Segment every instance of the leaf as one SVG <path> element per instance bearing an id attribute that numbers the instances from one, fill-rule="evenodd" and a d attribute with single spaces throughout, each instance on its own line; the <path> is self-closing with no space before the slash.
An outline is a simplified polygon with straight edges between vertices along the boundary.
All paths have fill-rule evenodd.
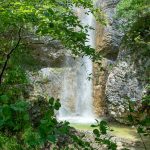
<path id="1" fill-rule="evenodd" d="M 12 113 L 10 108 L 9 105 L 3 105 L 2 110 L 2 115 L 5 121 L 6 120 L 7 120 L 11 118 L 12 117 Z"/>
<path id="2" fill-rule="evenodd" d="M 145 133 L 144 128 L 140 127 L 138 127 L 137 130 L 138 133 Z"/>
<path id="3" fill-rule="evenodd" d="M 5 103 L 5 104 L 8 103 L 9 97 L 7 95 L 4 95 L 0 96 L 0 102 Z"/>
<path id="4" fill-rule="evenodd" d="M 128 120 L 131 122 L 135 121 L 134 120 L 132 115 L 128 115 Z"/>
<path id="5" fill-rule="evenodd" d="M 29 119 L 29 115 L 28 114 L 24 114 L 23 116 L 23 120 L 26 121 L 30 120 Z"/>
<path id="6" fill-rule="evenodd" d="M 52 96 L 49 100 L 49 102 L 52 106 L 55 100 Z"/>
<path id="7" fill-rule="evenodd" d="M 54 107 L 56 110 L 59 110 L 60 106 L 61 108 L 61 103 L 60 105 L 59 101 L 56 101 Z"/>
<path id="8" fill-rule="evenodd" d="M 92 124 L 91 127 L 97 127 L 97 125 Z"/>
<path id="9" fill-rule="evenodd" d="M 145 133 L 144 136 L 149 136 L 149 134 L 147 133 Z"/>
<path id="10" fill-rule="evenodd" d="M 100 133 L 98 129 L 94 129 L 93 132 L 98 138 L 100 135 Z"/>
<path id="11" fill-rule="evenodd" d="M 52 23 L 49 23 L 49 27 L 52 28 L 54 27 L 54 23 L 50 22 Z"/>
<path id="12" fill-rule="evenodd" d="M 5 123 L 5 122 L 1 117 L 0 119 L 0 130 L 2 128 Z"/>
<path id="13" fill-rule="evenodd" d="M 108 129 L 108 126 L 106 121 L 101 121 L 99 127 L 100 130 L 102 134 L 106 134 Z"/>
<path id="14" fill-rule="evenodd" d="M 54 143 L 56 142 L 56 137 L 53 135 L 48 135 L 47 139 L 51 142 Z"/>
<path id="15" fill-rule="evenodd" d="M 19 101 L 14 104 L 11 104 L 10 106 L 14 111 L 18 111 L 22 112 L 26 111 L 28 107 L 28 103 L 24 101 Z"/>

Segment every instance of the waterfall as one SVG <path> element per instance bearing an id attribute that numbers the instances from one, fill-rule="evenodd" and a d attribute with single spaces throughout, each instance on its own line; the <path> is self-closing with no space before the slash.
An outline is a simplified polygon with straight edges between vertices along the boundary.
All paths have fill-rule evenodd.
<path id="1" fill-rule="evenodd" d="M 93 71 L 93 65 L 91 59 L 87 56 L 82 57 L 84 58 L 78 57 L 80 58 L 76 58 L 76 64 L 74 68 L 68 67 L 66 67 L 65 72 L 62 89 L 61 96 L 61 104 L 62 106 L 59 112 L 58 120 L 66 120 L 71 122 L 80 123 L 88 123 L 95 122 L 93 110 L 93 96 L 92 91 L 93 93 L 92 79 L 88 80 Z M 88 16 L 85 12 L 89 10 L 84 10 L 80 8 L 77 8 L 76 10 L 81 21 L 83 25 L 88 25 L 94 27 L 94 23 L 93 16 L 90 12 Z M 86 44 L 91 46 L 93 49 L 95 46 L 95 31 L 93 30 L 89 30 L 88 33 L 88 41 Z M 69 77 L 71 70 L 74 75 L 72 81 L 70 81 Z M 70 59 L 66 59 L 66 65 L 71 64 Z"/>

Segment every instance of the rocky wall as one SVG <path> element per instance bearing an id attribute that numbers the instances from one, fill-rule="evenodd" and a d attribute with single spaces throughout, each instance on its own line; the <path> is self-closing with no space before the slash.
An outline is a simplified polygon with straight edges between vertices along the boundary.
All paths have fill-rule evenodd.
<path id="1" fill-rule="evenodd" d="M 122 36 L 123 38 L 123 33 L 119 32 L 117 25 L 121 22 L 115 19 L 115 14 L 116 6 L 119 0 L 98 0 L 97 4 L 101 7 L 107 18 L 108 24 L 104 27 L 98 24 L 96 30 L 97 34 L 96 43 L 97 47 L 97 51 L 101 52 L 105 60 L 105 63 L 102 62 L 102 66 L 104 66 L 104 70 L 98 73 L 99 66 L 94 65 L 94 72 L 95 76 L 94 81 L 94 97 L 95 95 L 94 101 L 96 101 L 96 106 L 98 103 L 98 108 L 101 108 L 101 105 L 106 106 L 109 116 L 115 119 L 120 122 L 125 123 L 125 119 L 127 118 L 129 112 L 128 108 L 129 106 L 128 101 L 126 97 L 130 98 L 133 101 L 141 102 L 142 96 L 145 92 L 145 88 L 147 87 L 148 83 L 146 79 L 150 77 L 150 61 L 148 56 L 143 56 L 142 49 L 138 49 L 134 52 L 128 48 L 122 46 L 121 42 Z M 99 113 L 103 113 L 99 109 Z"/>
<path id="2" fill-rule="evenodd" d="M 102 62 L 102 66 L 101 67 L 97 64 L 94 64 L 93 81 L 93 98 L 94 110 L 97 117 L 98 117 L 102 116 L 100 117 L 106 116 L 107 112 L 107 107 L 105 99 L 105 91 L 107 78 L 108 74 L 107 67 L 107 61 L 105 58 Z"/>
<path id="3" fill-rule="evenodd" d="M 119 1 L 120 0 L 98 0 L 96 5 L 100 8 L 101 8 L 105 15 L 107 21 L 107 25 L 105 26 L 104 26 L 97 22 L 96 29 L 96 50 L 102 54 L 103 58 L 101 62 L 102 65 L 100 66 L 96 64 L 93 64 L 93 94 L 95 111 L 98 116 L 103 116 L 107 114 L 107 109 L 106 96 L 105 92 L 107 79 L 108 76 L 109 64 L 111 64 L 116 60 L 118 53 L 121 39 L 122 35 L 121 34 L 116 28 L 118 21 L 114 18 L 116 6 Z"/>
<path id="4" fill-rule="evenodd" d="M 110 116 L 114 118 L 118 121 L 124 123 L 129 121 L 125 120 L 129 114 L 129 103 L 127 99 L 128 98 L 132 101 L 136 102 L 137 100 L 137 105 L 139 105 L 139 107 L 142 100 L 142 97 L 146 91 L 146 89 L 145 89 L 148 84 L 148 79 L 150 75 L 150 60 L 148 56 L 145 56 L 141 55 L 141 50 L 140 49 L 135 52 L 130 51 L 132 50 L 127 49 L 123 50 L 121 49 L 118 56 L 117 60 L 110 72 L 108 78 L 106 85 L 106 93 L 107 105 Z"/>
<path id="5" fill-rule="evenodd" d="M 27 36 L 26 34 L 26 39 L 24 39 L 27 44 L 28 51 L 28 55 L 27 58 L 23 58 L 28 60 L 28 62 L 26 62 L 25 67 L 30 82 L 32 86 L 31 90 L 30 91 L 30 99 L 35 99 L 39 95 L 46 97 L 55 97 L 53 98 L 58 99 L 62 98 L 62 89 L 64 85 L 66 75 L 67 73 L 67 77 L 68 83 L 72 83 L 74 76 L 75 78 L 75 73 L 74 68 L 76 65 L 76 63 L 68 50 L 66 53 L 66 49 L 62 46 L 60 42 L 53 40 L 49 37 L 39 37 L 32 34 L 28 34 Z M 69 62 L 71 63 L 66 63 Z M 73 97 L 75 96 L 70 96 Z"/>
<path id="6" fill-rule="evenodd" d="M 108 24 L 107 26 L 103 26 L 97 23 L 96 30 L 96 50 L 101 53 L 103 57 L 102 62 L 102 66 L 96 65 L 98 64 L 93 64 L 93 103 L 95 114 L 98 116 L 103 116 L 107 114 L 113 118 L 120 122 L 124 122 L 124 120 L 127 116 L 128 108 L 127 101 L 125 98 L 127 96 L 133 100 L 140 100 L 145 90 L 147 84 L 144 79 L 150 76 L 149 72 L 147 71 L 150 66 L 149 57 L 141 57 L 141 53 L 131 53 L 130 49 L 120 47 L 123 34 L 118 31 L 117 24 L 120 22 L 114 18 L 116 6 L 119 0 L 97 0 L 97 6 L 101 8 L 106 15 Z M 33 86 L 33 90 L 30 92 L 30 96 L 34 99 L 38 95 L 51 96 L 55 98 L 65 98 L 69 100 L 64 101 L 64 105 L 68 105 L 68 109 L 69 113 L 71 108 L 74 112 L 75 106 L 75 100 L 77 91 L 76 82 L 77 81 L 76 77 L 78 73 L 77 69 L 79 69 L 78 58 L 74 60 L 71 56 L 63 47 L 58 41 L 51 41 L 51 39 L 47 37 L 35 37 L 30 35 L 28 38 L 28 45 L 32 52 L 33 59 L 36 63 L 36 69 L 31 68 L 27 68 L 27 72 L 30 80 Z M 66 81 L 68 89 L 65 89 L 71 100 L 65 97 L 64 91 L 62 90 Z"/>

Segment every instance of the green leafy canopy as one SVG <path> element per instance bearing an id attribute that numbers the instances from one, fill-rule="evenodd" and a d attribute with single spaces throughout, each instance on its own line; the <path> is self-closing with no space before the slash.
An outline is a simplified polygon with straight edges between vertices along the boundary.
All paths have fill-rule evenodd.
<path id="1" fill-rule="evenodd" d="M 43 0 L 45 1 L 36 0 L 32 1 L 28 0 L 19 0 L 21 1 L 15 0 L 2 0 L 0 3 L 0 19 L 1 17 L 0 24 L 0 34 L 4 35 L 4 34 L 8 33 L 10 37 L 10 30 L 12 33 L 12 38 L 16 37 L 16 31 L 20 29 L 18 28 L 23 28 L 23 29 L 34 33 L 35 34 L 44 35 L 48 35 L 52 37 L 54 39 L 60 40 L 65 47 L 71 49 L 73 53 L 77 55 L 80 54 L 90 55 L 93 59 L 97 59 L 97 54 L 95 54 L 95 50 L 90 47 L 90 45 L 85 46 L 85 42 L 88 40 L 87 37 L 87 31 L 92 27 L 82 25 L 81 22 L 78 17 L 75 13 L 74 8 L 77 7 L 82 7 L 86 9 L 87 8 L 89 9 L 88 13 L 90 12 L 98 16 L 97 18 L 100 22 L 104 24 L 105 22 L 102 16 L 102 12 L 98 9 L 94 8 L 94 5 L 93 5 L 91 0 L 84 1 L 82 0 Z M 3 50 L 5 47 L 3 44 L 2 46 Z M 11 42 L 10 45 L 12 44 Z"/>
<path id="2" fill-rule="evenodd" d="M 141 50 L 141 54 L 144 55 L 148 55 L 149 57 L 150 43 L 150 28 L 149 24 L 150 20 L 150 1 L 148 0 L 121 0 L 118 5 L 117 8 L 117 18 L 121 19 L 120 28 L 125 35 L 123 39 L 123 42 L 130 48 L 134 50 Z"/>

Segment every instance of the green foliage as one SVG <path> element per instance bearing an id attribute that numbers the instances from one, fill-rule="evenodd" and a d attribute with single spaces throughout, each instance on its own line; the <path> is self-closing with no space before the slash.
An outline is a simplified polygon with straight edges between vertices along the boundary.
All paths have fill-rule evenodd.
<path id="1" fill-rule="evenodd" d="M 20 27 L 25 31 L 33 32 L 35 34 L 44 35 L 48 35 L 55 39 L 60 40 L 65 47 L 71 49 L 74 54 L 78 55 L 82 54 L 89 55 L 94 59 L 98 57 L 94 50 L 89 45 L 85 46 L 85 42 L 88 41 L 87 36 L 87 31 L 92 27 L 82 25 L 81 22 L 75 14 L 74 9 L 75 6 L 78 7 L 88 8 L 90 10 L 86 13 L 92 12 L 98 19 L 104 25 L 104 21 L 102 13 L 99 9 L 95 9 L 93 5 L 91 0 L 85 1 L 73 0 L 67 1 L 69 0 L 62 0 L 61 2 L 56 0 L 52 0 L 48 1 L 49 0 L 41 1 L 36 0 L 34 1 L 24 0 L 20 2 L 16 0 L 11 0 L 5 1 L 5 0 L 0 3 L 0 18 L 2 18 L 0 22 L 0 33 L 2 37 L 1 40 L 5 42 L 0 46 L 3 51 L 7 51 L 8 47 L 12 47 L 17 39 L 16 32 Z"/>
<path id="2" fill-rule="evenodd" d="M 123 0 L 118 4 L 117 11 L 117 16 L 122 21 L 120 24 L 120 28 L 124 35 L 123 39 L 123 43 L 126 48 L 131 49 L 134 53 L 139 54 L 138 57 L 142 57 L 148 59 L 149 59 L 150 53 L 149 54 L 150 48 L 150 37 L 149 39 L 150 32 L 150 28 L 149 24 L 150 20 L 150 8 L 149 10 L 150 5 L 150 1 L 148 0 Z M 143 98 L 142 100 L 133 101 L 128 98 L 127 98 L 129 105 L 129 112 L 128 119 L 130 123 L 136 126 L 137 130 L 138 133 L 143 143 L 145 149 L 147 149 L 143 139 L 141 135 L 149 136 L 150 134 L 149 130 L 150 124 L 150 114 L 149 110 L 150 102 L 149 90 L 147 88 L 147 93 Z M 149 75 L 149 68 L 148 66 L 146 70 Z M 149 85 L 149 79 L 143 79 L 146 80 Z"/>
<path id="3" fill-rule="evenodd" d="M 17 142 L 16 138 L 14 137 L 8 137 L 4 135 L 1 133 L 0 134 L 0 149 L 5 150 L 22 150 L 22 149 L 18 143 Z"/>
<path id="4" fill-rule="evenodd" d="M 96 120 L 97 122 L 98 123 L 90 126 L 93 127 L 98 127 L 98 129 L 94 129 L 93 132 L 95 136 L 95 141 L 100 144 L 105 145 L 106 145 L 108 149 L 112 150 L 116 150 L 117 148 L 117 147 L 116 143 L 112 142 L 111 138 L 113 137 L 108 135 L 108 131 L 112 131 L 105 120 L 104 122 L 103 120 L 99 122 L 100 121 Z"/>
<path id="5" fill-rule="evenodd" d="M 12 101 L 14 103 L 11 103 L 10 98 L 6 95 L 1 95 L 0 98 L 1 105 L 0 110 L 0 134 L 1 132 L 0 138 L 1 140 L 0 145 L 0 149 L 12 150 L 13 149 L 27 150 L 29 149 L 38 150 L 45 147 L 45 145 L 49 144 L 49 148 L 54 147 L 57 149 L 69 149 L 68 144 L 79 149 L 91 150 L 93 149 L 90 145 L 90 143 L 89 143 L 82 139 L 82 138 L 84 138 L 77 134 L 77 132 L 71 127 L 70 127 L 68 122 L 58 122 L 56 118 L 55 113 L 61 106 L 58 100 L 53 99 L 55 98 L 51 98 L 47 100 L 43 98 L 39 98 L 41 99 L 36 101 L 32 104 L 24 100 Z M 38 115 L 39 110 L 41 115 L 37 116 L 39 119 L 38 123 L 33 119 L 34 115 Z M 39 103 L 40 107 L 40 111 L 38 108 L 38 112 L 34 113 L 37 107 L 37 103 Z"/>
<path id="6" fill-rule="evenodd" d="M 123 41 L 125 44 L 125 45 L 129 47 L 133 50 L 137 51 L 137 50 L 141 51 L 141 54 L 146 56 L 150 54 L 149 52 L 150 48 L 150 37 L 149 39 L 150 32 L 150 28 L 149 24 L 150 20 L 150 11 L 149 6 L 150 8 L 150 4 L 149 0 L 123 0 L 118 4 L 117 11 L 117 18 L 121 19 L 122 21 L 120 24 L 120 28 L 125 35 L 123 39 Z"/>
<path id="7" fill-rule="evenodd" d="M 14 104 L 3 104 L 0 108 L 0 122 L 1 120 L 0 125 L 0 129 L 3 130 L 6 128 L 12 129 L 13 131 L 17 131 L 21 130 L 26 127 L 26 122 L 29 121 L 29 116 L 27 112 L 27 110 L 28 106 L 26 102 L 22 101 L 19 101 Z"/>
<path id="8" fill-rule="evenodd" d="M 70 127 L 68 122 L 58 122 L 54 113 L 59 110 L 60 106 L 59 100 L 55 100 L 52 98 L 46 101 L 45 99 L 32 103 L 24 99 L 29 96 L 26 91 L 28 84 L 28 80 L 26 76 L 25 67 L 26 60 L 24 61 L 26 54 L 29 55 L 28 50 L 28 41 L 24 38 L 29 32 L 36 36 L 50 36 L 52 39 L 59 40 L 63 46 L 72 51 L 75 55 L 89 55 L 94 60 L 98 60 L 99 56 L 90 45 L 84 45 L 88 41 L 87 36 L 88 30 L 93 30 L 92 27 L 82 25 L 77 15 L 75 14 L 74 7 L 83 7 L 84 9 L 88 9 L 87 14 L 91 12 L 95 15 L 98 15 L 97 19 L 103 24 L 105 24 L 103 16 L 100 10 L 94 8 L 91 0 L 84 1 L 80 0 L 46 0 L 42 1 L 36 0 L 33 1 L 27 0 L 20 1 L 16 0 L 1 0 L 0 5 L 0 72 L 1 75 L 3 68 L 5 69 L 2 78 L 2 83 L 0 83 L 0 149 L 12 150 L 33 150 L 40 149 L 46 147 L 48 143 L 49 148 L 62 149 L 70 149 L 67 144 L 69 142 L 79 149 L 92 149 L 89 143 L 84 141 L 80 136 L 78 136 L 74 129 Z M 21 37 L 21 41 L 17 47 L 16 46 Z M 6 61 L 9 60 L 5 67 L 7 68 L 4 68 Z M 15 34 L 21 31 L 20 35 Z M 37 109 L 38 107 L 38 112 L 33 112 Z"/>

